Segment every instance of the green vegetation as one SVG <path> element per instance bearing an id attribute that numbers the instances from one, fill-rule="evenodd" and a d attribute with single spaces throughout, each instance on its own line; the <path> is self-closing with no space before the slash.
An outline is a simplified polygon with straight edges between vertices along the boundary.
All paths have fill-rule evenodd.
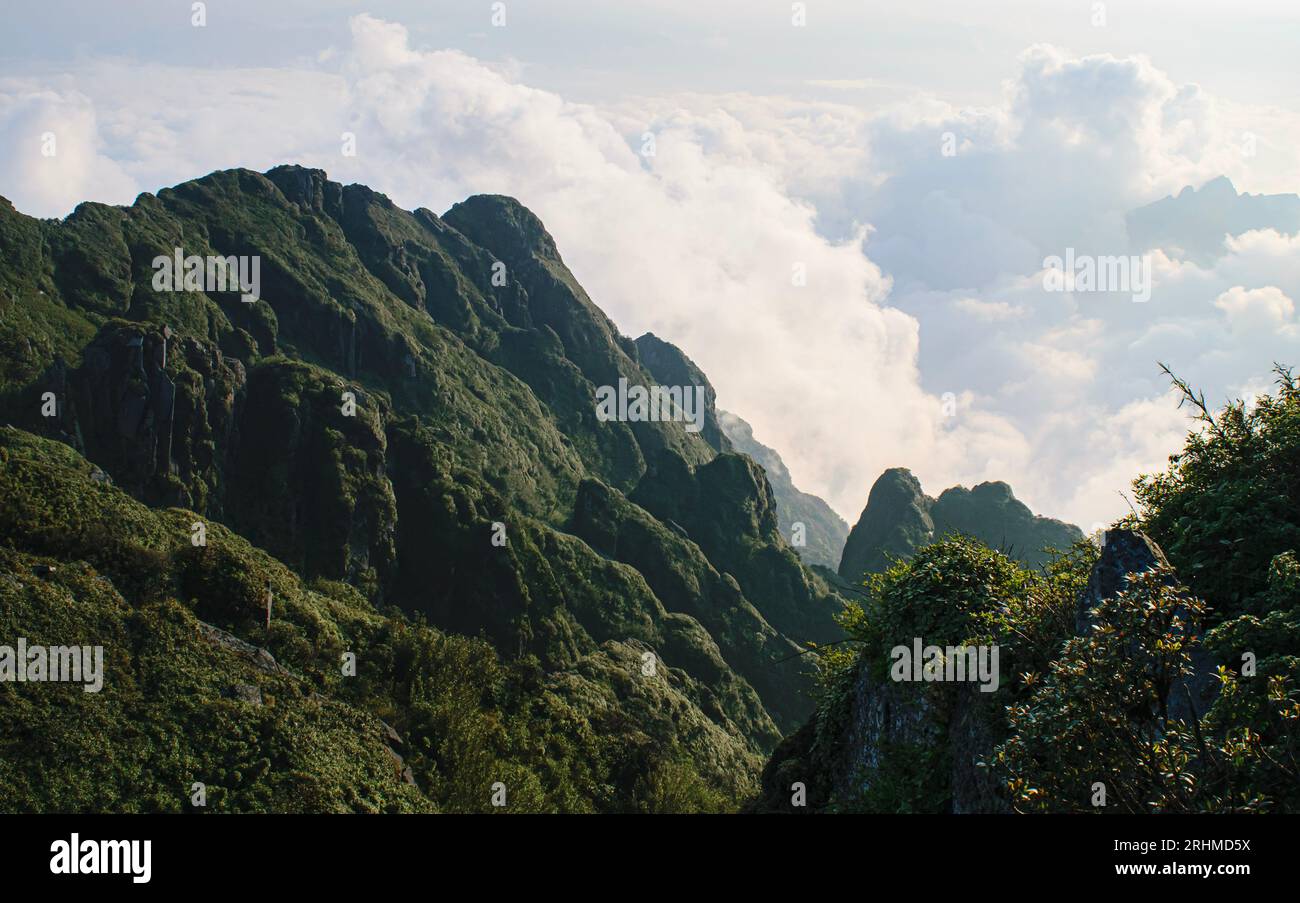
<path id="1" fill-rule="evenodd" d="M 883 474 L 838 567 L 807 569 L 785 539 L 794 503 L 820 511 L 729 444 L 710 400 L 701 434 L 674 423 L 599 423 L 591 405 L 597 385 L 706 380 L 682 352 L 652 337 L 624 338 L 572 278 L 540 221 L 511 198 L 474 197 L 439 217 L 298 167 L 215 173 L 120 208 L 86 203 L 64 221 L 33 221 L 0 202 L 0 424 L 0 599 L 0 643 L 104 646 L 107 674 L 99 694 L 65 683 L 0 683 L 0 811 L 189 811 L 199 782 L 209 811 L 444 812 L 789 811 L 794 786 L 805 786 L 808 811 L 1296 811 L 1300 797 L 1300 387 L 1280 368 L 1275 395 L 1215 412 L 1179 382 L 1200 423 L 1166 471 L 1136 481 L 1139 512 L 1120 525 L 1158 542 L 1170 565 L 1130 577 L 1115 564 L 1064 524 L 1035 516 L 999 482 L 928 498 L 906 470 Z M 234 292 L 154 292 L 151 259 L 182 246 L 187 254 L 260 256 L 263 300 L 247 305 Z M 1000 686 L 890 680 L 890 651 L 920 638 L 928 646 L 997 646 Z"/>
<path id="2" fill-rule="evenodd" d="M 0 683 L 0 798 L 6 811 L 187 811 L 193 782 L 206 784 L 207 811 L 489 811 L 493 783 L 507 786 L 507 811 L 716 811 L 732 805 L 748 787 L 719 772 L 704 771 L 693 753 L 620 718 L 615 708 L 595 712 L 575 707 L 584 684 L 599 697 L 600 685 L 581 674 L 546 675 L 531 657 L 505 664 L 484 641 L 448 635 L 394 612 L 380 614 L 351 586 L 319 580 L 309 587 L 283 565 L 218 524 L 209 523 L 206 548 L 190 544 L 192 512 L 148 510 L 116 488 L 93 480 L 93 468 L 64 446 L 8 428 L 0 431 L 0 490 L 9 501 L 0 514 L 0 631 L 33 644 L 102 644 L 106 656 L 104 689 L 86 694 L 80 684 Z M 271 587 L 275 616 L 269 632 L 263 624 L 263 592 Z M 343 674 L 344 653 L 355 656 L 356 676 Z M 667 702 L 685 708 L 685 701 L 665 687 Z M 630 684 L 650 707 L 659 702 Z"/>
<path id="3" fill-rule="evenodd" d="M 850 641 L 822 649 L 823 691 L 817 715 L 802 738 L 797 734 L 772 756 L 761 809 L 788 810 L 783 798 L 771 793 L 772 764 L 787 757 L 783 772 L 809 785 L 809 808 L 827 812 L 951 812 L 955 795 L 994 796 L 993 778 L 973 761 L 979 745 L 1007 732 L 1000 712 L 1009 699 L 1024 698 L 1072 625 L 1075 601 L 1086 581 L 1096 550 L 1081 542 L 1040 572 L 1032 572 L 969 537 L 957 536 L 922 548 L 912 557 L 868 578 L 863 601 L 848 605 L 840 620 Z M 899 684 L 890 680 L 891 650 L 898 645 L 910 648 L 917 637 L 927 646 L 999 646 L 1000 692 L 984 694 L 968 683 Z"/>
<path id="4" fill-rule="evenodd" d="M 1174 571 L 1148 575 L 1102 607 L 1102 629 L 1067 645 L 1050 678 L 1029 706 L 1012 713 L 1021 735 L 1003 751 L 1012 772 L 1012 791 L 1021 806 L 1034 809 L 1085 809 L 1075 777 L 1107 782 L 1111 811 L 1296 811 L 1300 804 L 1300 572 L 1300 390 L 1288 369 L 1277 367 L 1277 391 L 1248 406 L 1240 400 L 1215 413 L 1184 382 L 1174 379 L 1196 414 L 1197 426 L 1165 472 L 1139 478 L 1134 487 L 1142 511 L 1130 522 L 1160 543 Z M 1170 709 L 1177 689 L 1211 667 L 1221 689 L 1211 709 L 1200 718 L 1182 718 Z"/>
<path id="5" fill-rule="evenodd" d="M 1104 572 L 1095 550 L 1081 542 L 1032 573 L 967 537 L 938 542 L 868 578 L 863 603 L 848 607 L 841 619 L 851 642 L 823 650 L 824 689 L 816 718 L 779 747 L 766 768 L 756 809 L 788 812 L 790 782 L 807 782 L 810 809 L 824 811 L 1221 812 L 1296 811 L 1300 804 L 1300 534 L 1300 390 L 1290 372 L 1278 367 L 1278 390 L 1249 407 L 1239 401 L 1214 414 L 1184 383 L 1175 381 L 1199 415 L 1196 428 L 1166 471 L 1134 482 L 1141 511 L 1119 525 L 1158 541 L 1169 559 L 1134 574 Z M 983 698 L 964 684 L 890 682 L 887 650 L 915 637 L 937 645 L 999 645 L 1003 687 Z M 1099 595 L 1108 578 L 1124 580 L 1121 590 Z"/>
<path id="6" fill-rule="evenodd" d="M 1087 637 L 1071 639 L 1032 699 L 1009 710 L 1012 738 L 996 752 L 995 761 L 1009 776 L 1008 790 L 1018 811 L 1096 811 L 1095 788 L 1104 786 L 1107 812 L 1245 812 L 1294 807 L 1296 782 L 1296 727 L 1300 725 L 1300 705 L 1290 698 L 1282 678 L 1250 678 L 1262 684 L 1262 706 L 1244 705 L 1245 682 L 1222 670 L 1223 692 L 1210 716 L 1188 722 L 1173 716 L 1168 700 L 1194 674 L 1192 653 L 1197 641 L 1189 629 L 1203 618 L 1204 604 L 1169 583 L 1171 573 L 1156 569 L 1134 577 L 1128 589 L 1098 607 L 1099 628 Z"/>
<path id="7" fill-rule="evenodd" d="M 29 219 L 0 202 L 0 422 L 14 425 L 3 436 L 5 598 L 0 644 L 46 635 L 55 643 L 104 630 L 112 675 L 133 680 L 92 695 L 62 686 L 4 684 L 6 741 L 0 761 L 0 810 L 184 808 L 192 781 L 209 785 L 209 811 L 487 809 L 493 783 L 505 784 L 509 811 L 713 811 L 735 807 L 754 792 L 763 755 L 811 712 L 815 662 L 790 659 L 804 640 L 833 638 L 840 597 L 803 567 L 773 524 L 771 490 L 754 464 L 708 469 L 702 492 L 678 501 L 673 524 L 649 509 L 651 459 L 692 480 L 725 448 L 711 408 L 707 437 L 672 423 L 599 423 L 592 403 L 597 385 L 655 382 L 637 347 L 585 296 L 538 219 L 511 198 L 473 197 L 442 216 L 400 209 L 366 187 L 332 184 L 322 172 L 287 165 L 263 174 L 233 169 L 141 197 L 128 208 L 85 203 L 63 221 Z M 256 255 L 261 261 L 261 301 L 245 304 L 237 291 L 154 291 L 152 260 L 181 248 L 186 256 Z M 67 759 L 96 759 L 88 778 L 41 764 L 57 736 Z M 50 595 L 91 620 L 43 622 L 42 594 Z M 97 732 L 68 739 L 59 700 Z M 193 523 L 206 525 L 207 546 L 190 545 Z M 341 676 L 343 654 L 356 654 L 356 677 Z M 660 342 L 658 362 L 687 359 Z M 264 625 L 268 583 L 275 616 Z"/>

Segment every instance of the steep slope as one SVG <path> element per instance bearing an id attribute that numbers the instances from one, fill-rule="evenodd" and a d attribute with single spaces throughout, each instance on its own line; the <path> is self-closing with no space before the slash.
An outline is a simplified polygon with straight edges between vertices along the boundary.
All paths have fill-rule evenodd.
<path id="1" fill-rule="evenodd" d="M 811 565 L 818 565 L 834 570 L 839 564 L 850 528 L 823 499 L 801 491 L 794 484 L 786 466 L 778 453 L 755 439 L 750 425 L 738 416 L 722 410 L 718 416 L 721 429 L 736 451 L 749 455 L 763 468 L 775 496 L 779 527 L 782 534 L 788 538 L 795 536 L 795 524 L 802 524 L 803 545 L 794 546 L 801 559 Z"/>
<path id="2" fill-rule="evenodd" d="M 1046 548 L 1066 549 L 1083 535 L 1079 528 L 1054 519 L 1038 516 L 1015 498 L 1010 486 L 1002 482 L 981 483 L 970 490 L 957 486 L 944 491 L 936 500 L 925 495 L 917 479 L 903 467 L 886 470 L 873 486 L 862 514 L 849 535 L 839 567 L 840 577 L 852 581 L 860 580 L 864 573 L 882 573 L 893 559 L 908 557 L 921 547 L 946 536 L 961 534 L 976 538 L 992 548 L 1004 551 L 1010 558 L 1035 568 L 1047 562 Z"/>
<path id="3" fill-rule="evenodd" d="M 839 560 L 848 527 L 823 500 L 796 489 L 778 452 L 755 441 L 750 425 L 740 418 L 716 408 L 716 392 L 701 369 L 676 346 L 659 338 L 652 333 L 647 333 L 636 340 L 640 361 L 663 386 L 700 386 L 704 389 L 705 408 L 700 436 L 718 452 L 737 451 L 754 459 L 762 468 L 774 495 L 780 533 L 805 563 L 833 569 Z M 797 531 L 793 526 L 797 523 L 803 526 Z"/>
<path id="4" fill-rule="evenodd" d="M 719 452 L 732 451 L 732 445 L 720 422 L 721 413 L 716 409 L 716 392 L 703 371 L 676 346 L 659 338 L 652 333 L 647 333 L 635 340 L 640 362 L 662 386 L 701 387 L 704 391 L 705 408 L 702 428 L 699 434 L 713 449 Z"/>
<path id="5" fill-rule="evenodd" d="M 720 431 L 697 434 L 672 421 L 602 421 L 592 401 L 600 385 L 657 383 L 637 344 L 622 336 L 578 286 L 537 217 L 508 197 L 473 197 L 440 217 L 426 210 L 404 211 L 365 186 L 338 186 L 316 170 L 280 166 L 268 174 L 231 170 L 141 197 L 128 209 L 85 203 L 63 222 L 30 220 L 0 202 L 0 419 L 68 444 L 146 506 L 185 508 L 244 537 L 303 578 L 350 585 L 372 604 L 394 605 L 444 630 L 485 637 L 507 661 L 533 662 L 543 683 L 586 717 L 611 717 L 681 755 L 691 775 L 730 773 L 720 789 L 751 781 L 757 757 L 811 710 L 812 664 L 796 655 L 804 641 L 835 637 L 839 597 L 800 564 L 771 519 L 771 488 L 753 465 L 712 467 L 725 440 Z M 187 256 L 247 255 L 260 261 L 260 298 L 248 303 L 238 288 L 197 282 L 178 292 L 156 290 L 154 261 L 179 249 Z M 660 467 L 697 483 L 689 501 L 663 499 L 650 488 Z M 628 765 L 620 787 L 644 786 L 660 761 L 651 755 Z M 672 693 L 650 692 L 655 675 L 672 681 Z M 592 518 L 597 509 L 617 513 L 613 521 Z"/>
<path id="6" fill-rule="evenodd" d="M 217 523 L 180 509 L 148 509 L 111 484 L 103 472 L 63 445 L 0 427 L 0 600 L 2 644 L 101 646 L 103 688 L 90 694 L 79 684 L 0 681 L 0 811 L 490 811 L 496 782 L 505 786 L 506 811 L 597 811 L 722 806 L 749 787 L 754 755 L 734 730 L 729 733 L 701 712 L 698 700 L 710 692 L 674 668 L 637 681 L 645 645 L 634 639 L 604 642 L 563 669 L 543 672 L 531 656 L 506 665 L 488 645 L 377 612 L 353 587 L 325 580 L 306 584 L 282 564 Z M 668 618 L 669 636 L 692 628 Z M 194 545 L 195 523 L 205 524 L 204 544 Z M 266 627 L 264 598 L 269 592 L 274 616 Z M 194 803 L 195 784 L 203 784 L 204 803 Z"/>
<path id="7" fill-rule="evenodd" d="M 877 573 L 885 570 L 893 558 L 906 557 L 929 542 L 934 536 L 934 523 L 930 516 L 932 500 L 925 496 L 917 479 L 905 468 L 893 468 L 884 472 L 873 485 L 863 512 L 847 538 L 839 568 L 840 577 L 853 581 L 860 580 L 864 573 Z"/>

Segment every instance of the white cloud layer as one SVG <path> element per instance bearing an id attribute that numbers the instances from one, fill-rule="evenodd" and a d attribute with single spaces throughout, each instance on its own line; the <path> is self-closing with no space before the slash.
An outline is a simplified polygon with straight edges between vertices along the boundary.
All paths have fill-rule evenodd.
<path id="1" fill-rule="evenodd" d="M 649 330 L 680 345 L 712 378 L 723 406 L 745 417 L 761 440 L 781 451 L 797 483 L 855 519 L 876 476 L 888 466 L 911 466 L 931 492 L 959 482 L 1006 478 L 1034 509 L 1090 526 L 1128 510 L 1119 493 L 1138 472 L 1161 466 L 1189 426 L 1156 368 L 1159 359 L 1218 399 L 1259 389 L 1272 360 L 1300 362 L 1294 299 L 1300 297 L 1300 239 L 1265 230 L 1230 238 L 1220 261 L 1206 268 L 1155 253 L 1151 301 L 1135 305 L 1127 295 L 1046 292 L 1039 272 L 1048 254 L 1126 254 L 1125 212 L 1223 172 L 1248 185 L 1262 166 L 1293 173 L 1298 119 L 1270 111 L 1259 130 L 1270 159 L 1244 155 L 1240 138 L 1251 112 L 1173 81 L 1145 58 L 1074 57 L 1047 45 L 1027 49 L 998 106 L 960 109 L 926 96 L 883 109 L 747 95 L 634 98 L 601 107 L 572 103 L 459 51 L 420 49 L 401 25 L 362 15 L 352 18 L 350 46 L 323 49 L 319 63 L 283 69 L 198 69 L 91 62 L 58 79 L 0 79 L 0 192 L 29 214 L 62 215 L 80 198 L 129 204 L 135 194 L 226 167 L 300 162 L 382 190 L 403 206 L 443 210 L 471 193 L 512 194 L 540 215 L 591 297 L 631 336 Z M 341 155 L 343 132 L 356 134 L 357 156 Z M 40 154 L 45 132 L 57 135 L 57 156 Z M 942 395 L 957 398 L 957 415 L 945 418 Z M 654 156 L 641 152 L 652 133 Z"/>

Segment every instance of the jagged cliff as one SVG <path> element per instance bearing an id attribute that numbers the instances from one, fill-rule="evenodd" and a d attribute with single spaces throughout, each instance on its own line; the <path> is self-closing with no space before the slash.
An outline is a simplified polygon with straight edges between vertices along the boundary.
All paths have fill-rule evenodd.
<path id="1" fill-rule="evenodd" d="M 795 544 L 795 550 L 806 563 L 834 570 L 839 563 L 848 534 L 848 526 L 825 501 L 818 497 L 801 491 L 795 486 L 783 460 L 775 450 L 757 441 L 749 424 L 738 416 L 721 410 L 718 417 L 722 430 L 736 450 L 750 456 L 764 469 L 775 496 L 779 526 L 783 535 L 792 540 L 796 534 L 796 524 L 802 525 L 802 545 Z"/>
<path id="2" fill-rule="evenodd" d="M 427 210 L 405 211 L 364 186 L 333 184 L 322 172 L 286 165 L 263 174 L 233 169 L 141 197 L 129 208 L 84 204 L 62 222 L 31 220 L 0 201 L 0 417 L 25 431 L 65 442 L 137 502 L 222 527 L 283 563 L 298 579 L 348 584 L 369 606 L 392 606 L 443 631 L 485 637 L 502 659 L 538 669 L 531 688 L 636 749 L 651 743 L 663 752 L 592 778 L 618 785 L 623 803 L 670 763 L 734 799 L 752 785 L 761 755 L 812 711 L 813 662 L 798 654 L 806 640 L 838 637 L 839 596 L 801 564 L 777 526 L 771 489 L 760 467 L 729 449 L 708 392 L 708 415 L 699 434 L 672 420 L 602 421 L 592 403 L 598 386 L 708 383 L 681 351 L 648 335 L 637 343 L 621 335 L 572 277 L 541 222 L 513 198 L 474 196 L 440 217 Z M 181 247 L 185 255 L 258 257 L 260 299 L 198 283 L 176 292 L 156 290 L 152 261 Z M 152 544 L 168 560 L 187 548 L 191 535 L 178 520 Z M 158 592 L 190 605 L 182 573 L 160 565 Z M 282 654 L 274 639 L 233 621 L 215 625 Z M 64 554 L 48 546 L 28 546 L 15 526 L 4 539 L 23 554 Z M 199 557 L 224 555 L 223 541 L 210 543 Z"/>
<path id="3" fill-rule="evenodd" d="M 964 534 L 924 546 L 872 578 L 842 618 L 849 645 L 823 651 L 827 672 L 816 716 L 778 746 L 764 770 L 763 790 L 751 806 L 758 811 L 1243 813 L 1294 812 L 1300 805 L 1300 745 L 1293 727 L 1300 716 L 1300 660 L 1293 654 L 1300 634 L 1300 498 L 1300 385 L 1288 368 L 1277 365 L 1275 394 L 1211 411 L 1185 382 L 1174 381 L 1199 421 L 1164 471 L 1138 477 L 1132 485 L 1138 510 L 1102 535 L 1100 549 L 1081 541 L 1032 570 Z M 900 470 L 878 485 L 881 509 L 896 511 L 875 536 L 895 539 L 926 528 L 916 482 Z M 926 667 L 907 669 L 907 648 L 920 649 Z M 956 661 L 991 662 L 997 650 L 996 668 L 952 668 Z"/>

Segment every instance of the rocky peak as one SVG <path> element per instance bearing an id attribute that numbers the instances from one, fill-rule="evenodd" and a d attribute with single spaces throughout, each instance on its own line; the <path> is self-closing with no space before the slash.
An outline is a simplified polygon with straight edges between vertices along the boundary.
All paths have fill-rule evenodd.
<path id="1" fill-rule="evenodd" d="M 711 447 L 720 452 L 731 451 L 731 445 L 719 423 L 716 405 L 716 392 L 701 369 L 675 345 L 660 339 L 652 333 L 646 333 L 634 341 L 641 363 L 661 385 L 687 387 L 700 386 L 704 387 L 705 411 L 701 436 Z"/>
<path id="2" fill-rule="evenodd" d="M 1075 632 L 1082 637 L 1096 625 L 1094 610 L 1103 602 L 1126 590 L 1132 576 L 1159 569 L 1168 572 L 1163 582 L 1169 586 L 1178 586 L 1178 579 L 1160 547 L 1144 533 L 1126 529 L 1113 529 L 1104 532 L 1102 552 L 1092 569 L 1086 589 L 1080 596 L 1076 612 Z M 1191 652 L 1191 673 L 1175 681 L 1167 692 L 1167 717 L 1193 723 L 1208 711 L 1219 690 L 1214 660 L 1201 644 L 1195 644 Z M 1198 626 L 1189 624 L 1188 629 L 1195 630 Z M 1185 622 L 1188 616 L 1179 610 Z"/>
<path id="3" fill-rule="evenodd" d="M 1102 554 L 1091 571 L 1087 588 L 1080 597 L 1076 614 L 1076 634 L 1085 635 L 1095 623 L 1090 613 L 1103 601 L 1113 597 L 1127 588 L 1130 575 L 1143 573 L 1158 568 L 1169 568 L 1169 564 L 1159 546 L 1143 533 L 1124 529 L 1111 529 L 1103 534 Z"/>
<path id="4" fill-rule="evenodd" d="M 475 195 L 455 205 L 443 215 L 443 219 L 478 244 L 491 249 L 512 267 L 531 257 L 558 261 L 560 257 L 554 240 L 538 217 L 516 199 L 501 195 Z"/>
<path id="5" fill-rule="evenodd" d="M 343 190 L 341 184 L 330 181 L 325 171 L 294 165 L 284 165 L 268 170 L 266 176 L 290 202 L 308 210 L 329 215 L 337 219 L 341 216 Z"/>
<path id="6" fill-rule="evenodd" d="M 907 468 L 892 468 L 885 471 L 872 486 L 867 503 L 857 523 L 850 532 L 840 562 L 839 575 L 850 581 L 860 580 L 863 574 L 882 571 L 888 567 L 890 555 L 905 556 L 928 542 L 933 537 L 934 525 L 929 513 L 932 502 L 923 492 L 917 478 Z"/>
<path id="7" fill-rule="evenodd" d="M 745 542 L 763 542 L 775 539 L 778 529 L 775 500 L 762 468 L 747 456 L 730 453 L 719 455 L 708 463 L 692 467 L 675 453 L 665 451 L 649 458 L 646 473 L 630 498 L 660 517 L 683 525 L 693 538 L 707 549 L 722 548 Z"/>
<path id="8" fill-rule="evenodd" d="M 890 557 L 906 557 L 919 548 L 948 535 L 965 533 L 1027 565 L 1039 566 L 1047 561 L 1046 548 L 1065 549 L 1083 536 L 1079 528 L 1054 519 L 1036 515 L 1016 497 L 1010 485 L 1001 481 L 984 482 L 970 489 L 958 486 L 947 489 L 936 500 L 925 495 L 917 479 L 905 468 L 886 470 L 874 485 L 860 520 L 850 533 L 840 565 L 840 576 L 850 580 L 860 580 L 864 572 L 879 572 L 888 567 Z"/>

